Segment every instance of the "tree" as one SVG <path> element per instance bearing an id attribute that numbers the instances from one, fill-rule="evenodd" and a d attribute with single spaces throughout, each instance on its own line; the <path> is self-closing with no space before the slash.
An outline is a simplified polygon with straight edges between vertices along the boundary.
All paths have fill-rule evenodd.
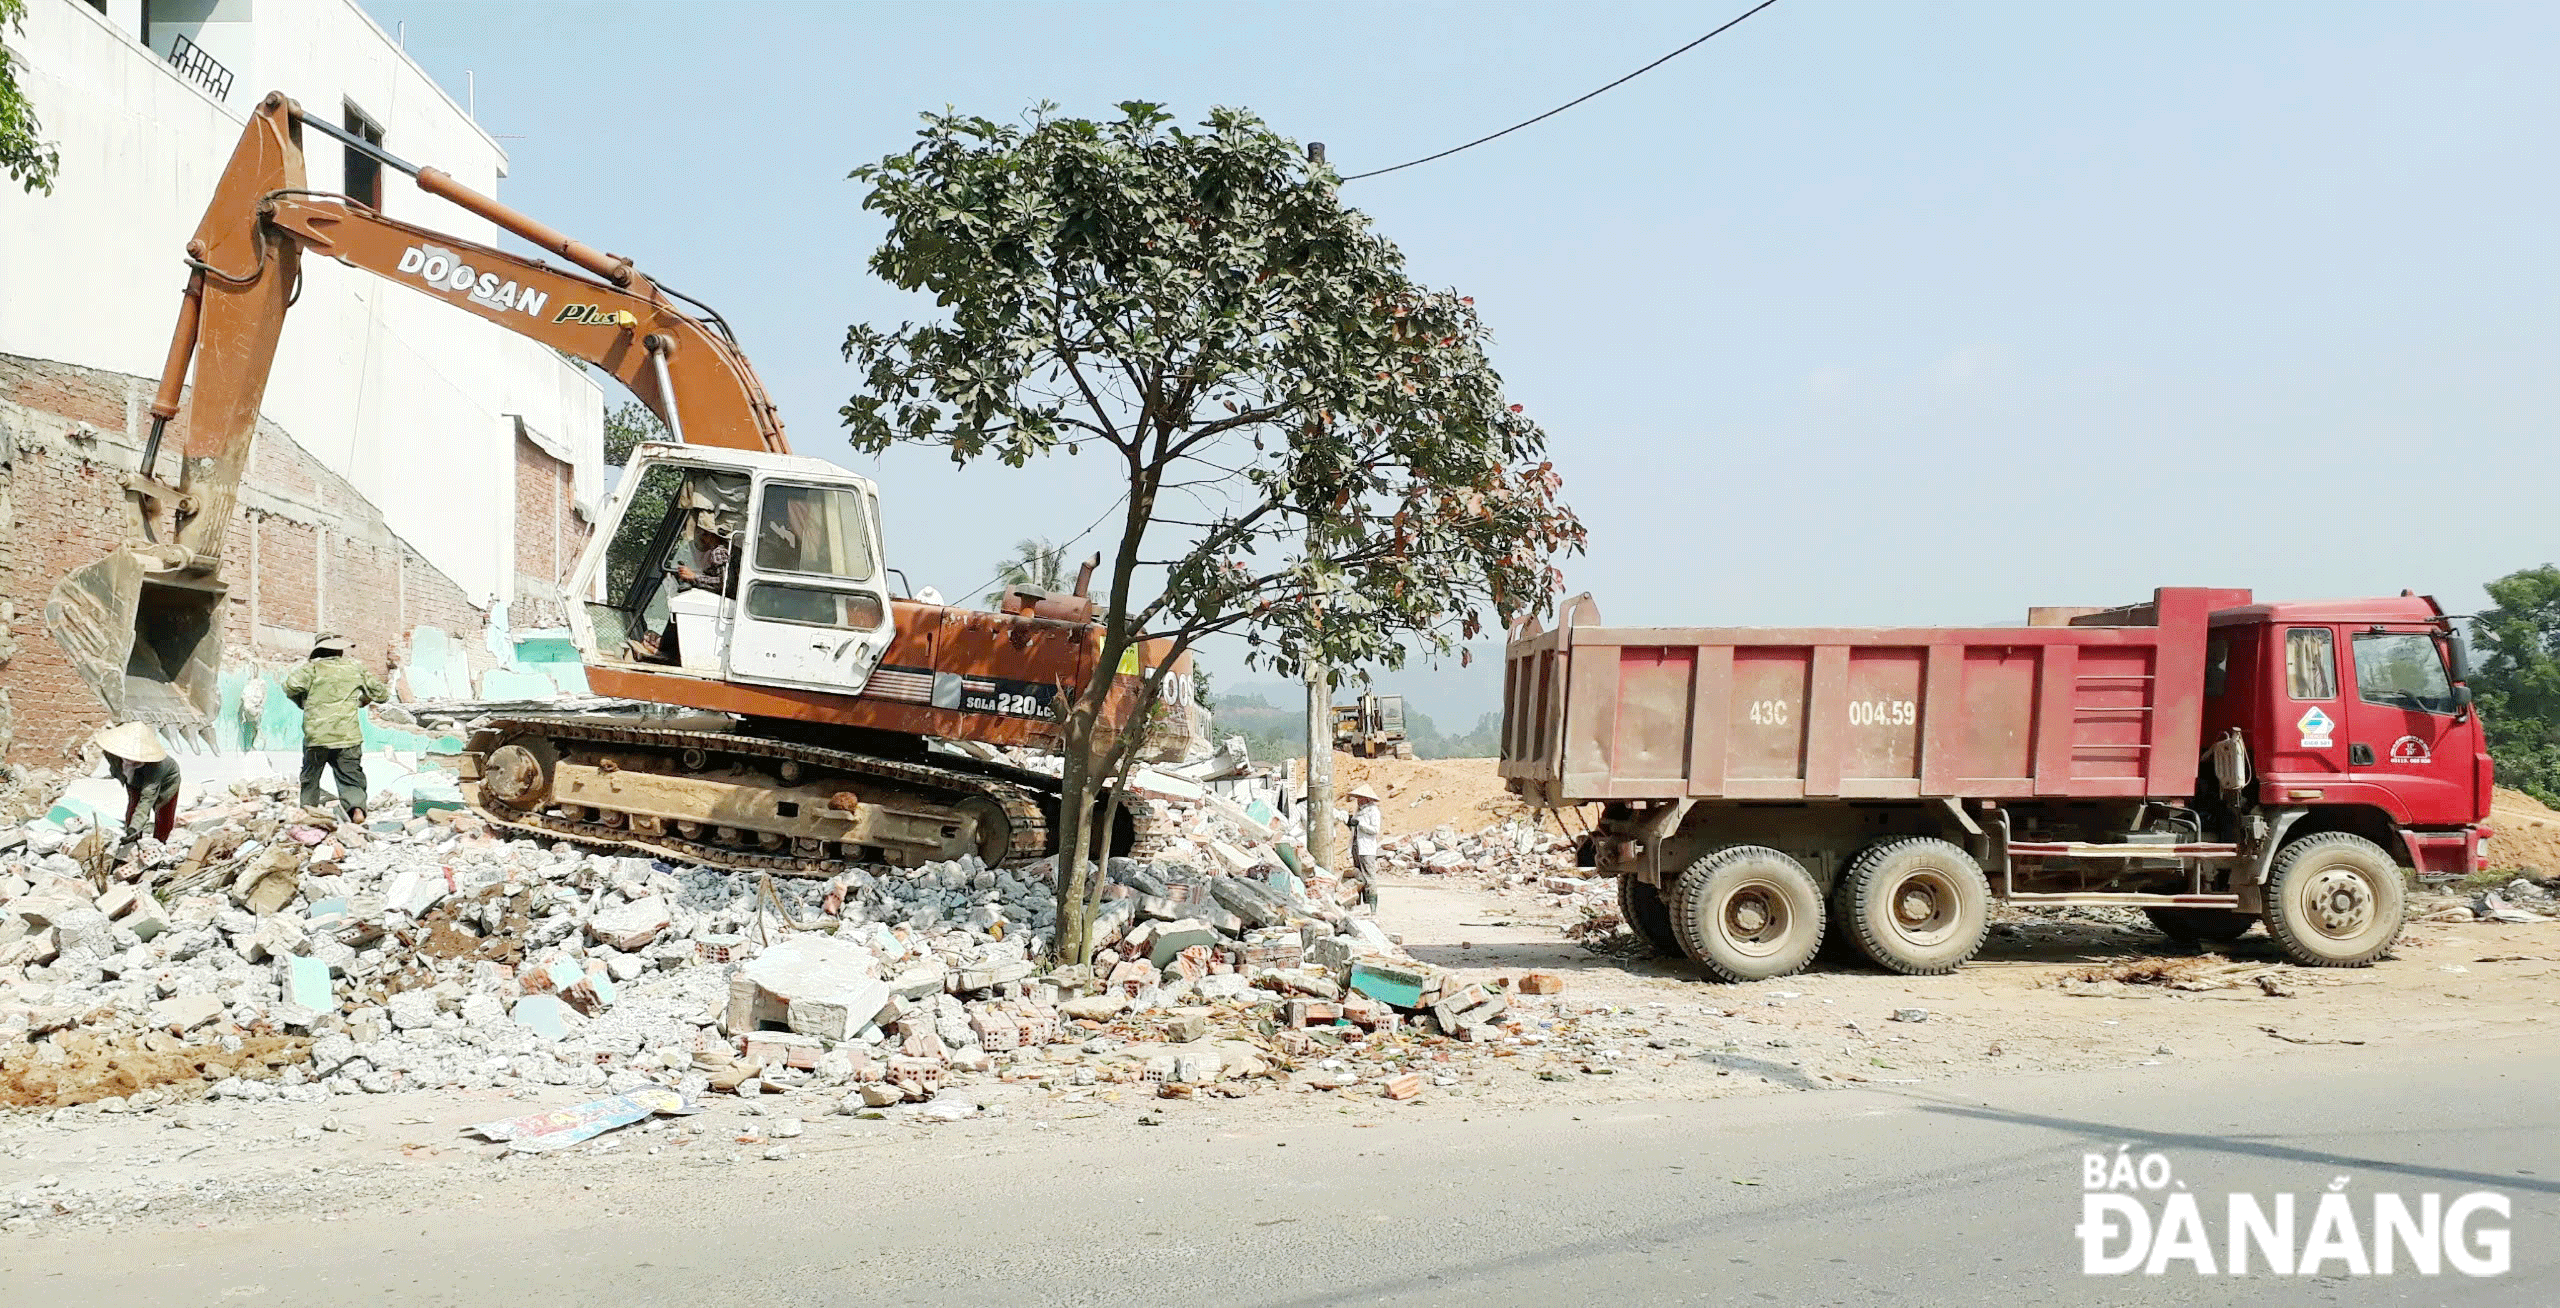
<path id="1" fill-rule="evenodd" d="M 0 169 L 29 193 L 50 193 L 59 168 L 59 153 L 43 139 L 40 122 L 17 81 L 15 62 L 5 45 L 0 45 Z M 25 0 L 0 0 L 0 36 L 22 30 Z"/>
<path id="2" fill-rule="evenodd" d="M 985 601 L 991 609 L 999 606 L 1007 587 L 1019 586 L 1053 592 L 1065 590 L 1064 569 L 1065 547 L 1051 545 L 1044 539 L 1027 538 L 1016 542 L 1014 556 L 1001 563 L 998 568 L 996 588 L 987 595 Z"/>
<path id="3" fill-rule="evenodd" d="M 1498 756 L 1500 714 L 1493 712 L 1481 713 L 1472 730 L 1462 735 L 1442 735 L 1430 717 L 1419 710 L 1408 700 L 1404 712 L 1406 735 L 1416 757 L 1425 759 L 1464 758 L 1486 758 Z"/>
<path id="4" fill-rule="evenodd" d="M 2560 806 L 2560 567 L 2545 565 L 2516 572 L 2485 585 L 2494 607 L 2476 616 L 2471 624 L 2477 664 L 2471 680 L 2489 745 L 2501 782 L 2525 791 L 2547 805 Z"/>
<path id="5" fill-rule="evenodd" d="M 1497 623 L 1548 607 L 1560 583 L 1554 556 L 1580 548 L 1583 528 L 1561 501 L 1542 430 L 1504 397 L 1472 299 L 1415 283 L 1398 249 L 1339 199 L 1337 176 L 1244 109 L 1214 109 L 1197 129 L 1182 128 L 1157 104 L 1127 102 L 1107 121 L 1062 118 L 1041 104 L 1016 125 L 951 113 L 929 115 L 911 149 L 854 171 L 890 228 L 869 266 L 900 289 L 929 292 L 948 320 L 849 329 L 843 350 L 865 381 L 841 412 L 854 448 L 874 454 L 902 442 L 942 447 L 960 465 L 990 457 L 1010 467 L 1092 446 L 1126 478 L 1102 616 L 1100 668 L 1145 644 L 1136 721 L 1144 721 L 1173 662 L 1205 636 L 1241 634 L 1249 665 L 1296 677 L 1311 659 L 1340 671 L 1446 652 Z M 1103 878 L 1092 874 L 1087 816 L 1106 779 L 1126 776 L 1140 733 L 1124 731 L 1106 757 L 1097 727 L 1113 678 L 1097 676 L 1064 711 L 1057 958 L 1085 961 Z"/>
<path id="6" fill-rule="evenodd" d="M 644 563 L 655 525 L 663 522 L 672 506 L 681 476 L 671 475 L 647 480 L 630 488 L 632 501 L 621 522 L 650 524 L 650 531 L 622 530 L 608 547 L 606 594 L 619 604 Z M 606 414 L 603 427 L 604 461 L 608 466 L 625 469 L 638 445 L 646 441 L 669 439 L 658 417 L 638 402 L 626 401 Z"/>

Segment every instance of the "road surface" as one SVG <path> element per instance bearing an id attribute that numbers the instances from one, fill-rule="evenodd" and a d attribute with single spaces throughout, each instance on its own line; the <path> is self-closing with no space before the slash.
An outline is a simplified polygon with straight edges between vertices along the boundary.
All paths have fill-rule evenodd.
<path id="1" fill-rule="evenodd" d="M 21 1304 L 984 1304 L 1697 1303 L 1798 1304 L 2560 1304 L 2560 1055 L 2545 1041 L 2482 1040 L 2430 1050 L 2308 1049 L 2285 1059 L 1868 1087 L 1705 1102 L 1635 1102 L 1358 1126 L 1313 1106 L 1280 1120 L 1238 1121 L 1211 1104 L 1166 1103 L 1158 1125 L 1067 1123 L 970 1136 L 891 1126 L 877 1145 L 839 1144 L 787 1162 L 710 1165 L 634 1189 L 603 1169 L 479 1162 L 415 1210 L 272 1222 L 247 1211 L 221 1230 L 76 1230 L 0 1242 L 0 1301 Z M 2375 1194 L 2503 1194 L 2512 1235 L 2511 1270 L 2494 1277 L 2347 1274 L 2335 1258 L 2315 1278 L 2200 1276 L 2184 1261 L 2158 1275 L 2084 1276 L 2080 1240 L 2084 1152 L 2159 1153 L 2202 1206 L 2218 1260 L 2227 1191 L 2296 1195 L 2304 1221 L 2337 1177 L 2363 1225 Z M 2166 1190 L 2139 1196 L 2158 1217 Z"/>

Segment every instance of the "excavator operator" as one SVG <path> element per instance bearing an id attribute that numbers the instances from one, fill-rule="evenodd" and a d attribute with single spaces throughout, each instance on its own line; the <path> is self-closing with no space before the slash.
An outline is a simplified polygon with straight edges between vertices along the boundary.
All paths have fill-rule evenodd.
<path id="1" fill-rule="evenodd" d="M 727 598 L 735 598 L 736 590 L 732 567 L 733 551 L 729 538 L 708 527 L 696 524 L 692 549 L 699 568 L 679 562 L 673 563 L 670 570 L 681 586 L 711 591 Z"/>
<path id="2" fill-rule="evenodd" d="M 680 589 L 699 589 L 732 599 L 736 596 L 734 552 L 729 538 L 698 516 L 692 524 L 688 545 L 694 561 L 690 564 L 670 557 L 665 568 Z M 679 622 L 671 611 L 661 632 L 636 642 L 634 651 L 641 661 L 677 665 L 681 663 Z"/>
<path id="3" fill-rule="evenodd" d="M 747 479 L 730 474 L 698 471 L 689 473 L 672 512 L 684 518 L 679 549 L 671 549 L 662 567 L 677 589 L 699 589 L 734 600 L 738 589 L 734 540 L 742 532 Z M 632 653 L 638 661 L 673 665 L 681 662 L 677 619 L 670 611 L 660 633 L 644 634 L 632 643 Z"/>

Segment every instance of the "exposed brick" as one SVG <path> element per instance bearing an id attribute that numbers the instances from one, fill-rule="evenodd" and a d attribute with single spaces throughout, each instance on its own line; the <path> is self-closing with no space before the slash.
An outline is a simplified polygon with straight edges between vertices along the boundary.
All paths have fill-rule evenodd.
<path id="1" fill-rule="evenodd" d="M 565 624 L 566 580 L 587 541 L 591 528 L 575 511 L 574 469 L 519 432 L 514 446 L 515 541 L 516 601 L 509 620 L 516 629 Z"/>
<path id="2" fill-rule="evenodd" d="M 46 597 L 62 576 L 108 555 L 131 538 L 135 517 L 123 489 L 123 476 L 138 466 L 152 384 L 143 378 L 0 354 L 0 571 L 0 617 L 17 635 L 15 652 L 0 669 L 16 729 L 6 760 L 35 766 L 67 762 L 104 721 L 103 707 L 41 627 Z M 378 508 L 272 424 L 261 425 L 226 548 L 223 575 L 229 588 L 223 621 L 226 666 L 290 663 L 301 650 L 258 647 L 259 627 L 301 633 L 333 628 L 352 638 L 357 655 L 380 669 L 405 663 L 410 631 L 431 624 L 456 637 L 477 674 L 493 664 L 482 637 L 486 616 L 457 585 L 385 526 Z M 185 438 L 183 418 L 170 424 L 158 472 L 172 477 Z M 575 516 L 563 469 L 558 511 Z M 562 546 L 572 564 L 586 528 L 579 522 L 575 545 Z M 166 539 L 169 522 L 154 524 Z"/>

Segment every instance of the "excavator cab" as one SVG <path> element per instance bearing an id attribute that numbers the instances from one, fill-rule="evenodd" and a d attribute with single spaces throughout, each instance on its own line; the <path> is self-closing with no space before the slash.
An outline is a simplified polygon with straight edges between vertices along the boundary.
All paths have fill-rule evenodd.
<path id="1" fill-rule="evenodd" d="M 854 694 L 862 689 L 894 634 L 878 527 L 876 487 L 868 480 L 817 458 L 651 443 L 637 450 L 572 583 L 590 598 L 573 628 L 583 653 L 592 660 L 747 683 Z"/>

